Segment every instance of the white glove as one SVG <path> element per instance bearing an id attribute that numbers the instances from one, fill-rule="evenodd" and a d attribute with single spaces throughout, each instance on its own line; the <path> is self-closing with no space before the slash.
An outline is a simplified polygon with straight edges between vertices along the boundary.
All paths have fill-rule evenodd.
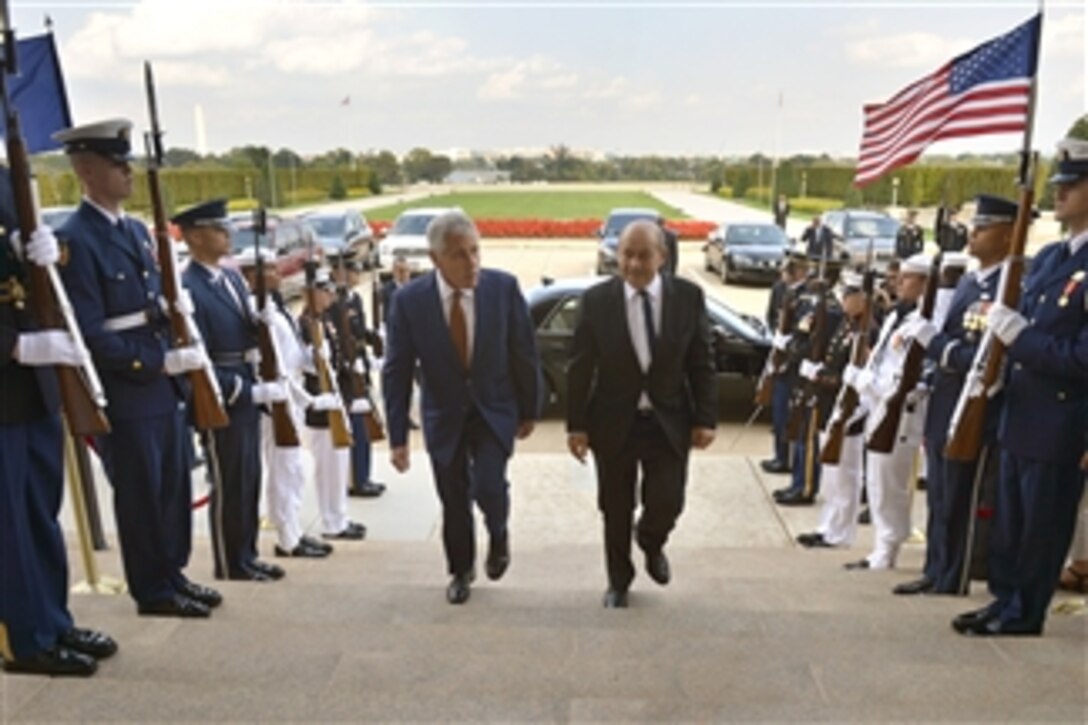
<path id="1" fill-rule="evenodd" d="M 59 246 L 51 228 L 44 224 L 37 227 L 31 235 L 29 243 L 25 246 L 24 257 L 39 266 L 48 266 L 56 263 L 59 258 Z M 20 246 L 18 231 L 12 233 L 13 242 L 16 247 Z"/>
<path id="2" fill-rule="evenodd" d="M 863 369 L 851 363 L 844 368 L 842 375 L 843 382 L 856 390 L 858 389 L 857 381 Z"/>
<path id="3" fill-rule="evenodd" d="M 251 397 L 254 404 L 258 405 L 283 402 L 287 400 L 288 391 L 284 383 L 280 381 L 266 382 L 254 384 L 251 389 Z"/>
<path id="4" fill-rule="evenodd" d="M 811 381 L 815 381 L 823 367 L 821 363 L 814 362 L 807 359 L 803 359 L 800 364 L 800 375 L 806 379 Z"/>
<path id="5" fill-rule="evenodd" d="M 356 358 L 353 363 L 352 367 L 354 372 L 359 375 L 364 375 L 365 371 L 364 364 L 360 358 Z"/>
<path id="6" fill-rule="evenodd" d="M 78 348 L 72 335 L 65 330 L 47 330 L 47 331 L 19 333 L 16 345 L 15 356 L 21 364 L 28 366 L 49 366 L 54 365 L 77 366 L 83 365 L 87 361 Z"/>
<path id="7" fill-rule="evenodd" d="M 309 408 L 317 412 L 336 410 L 341 404 L 339 397 L 334 393 L 324 393 L 311 398 Z"/>
<path id="8" fill-rule="evenodd" d="M 177 301 L 174 308 L 181 314 L 187 316 L 192 316 L 196 310 L 189 290 L 179 286 L 177 293 Z"/>
<path id="9" fill-rule="evenodd" d="M 201 349 L 195 346 L 186 346 L 167 351 L 164 358 L 164 367 L 167 375 L 174 376 L 200 369 L 203 365 L 204 359 Z"/>
<path id="10" fill-rule="evenodd" d="M 274 320 L 278 312 L 273 304 L 267 301 L 264 307 L 258 310 L 258 317 L 270 330 L 275 324 Z"/>
<path id="11" fill-rule="evenodd" d="M 874 375 L 872 371 L 867 368 L 859 368 L 853 387 L 860 395 L 865 395 L 870 392 L 874 382 Z"/>
<path id="12" fill-rule="evenodd" d="M 938 333 L 936 326 L 931 321 L 921 318 L 912 326 L 911 335 L 924 349 L 928 348 L 933 339 Z"/>
<path id="13" fill-rule="evenodd" d="M 351 414 L 362 414 L 369 413 L 372 409 L 372 408 L 368 399 L 364 397 L 355 400 L 351 403 L 350 410 Z"/>
<path id="14" fill-rule="evenodd" d="M 1029 323 L 1024 317 L 1017 312 L 1000 303 L 995 303 L 989 309 L 987 316 L 987 325 L 1005 346 L 1010 346 Z"/>
<path id="15" fill-rule="evenodd" d="M 785 352 L 787 346 L 792 339 L 792 335 L 786 335 L 776 331 L 772 339 L 772 348 Z"/>

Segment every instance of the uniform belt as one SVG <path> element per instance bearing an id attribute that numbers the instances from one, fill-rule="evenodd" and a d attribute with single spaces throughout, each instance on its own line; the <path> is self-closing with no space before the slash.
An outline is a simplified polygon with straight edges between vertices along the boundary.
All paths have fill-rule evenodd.
<path id="1" fill-rule="evenodd" d="M 251 348 L 243 351 L 221 352 L 216 352 L 210 353 L 210 358 L 214 364 L 224 366 L 233 366 L 259 362 L 259 352 L 257 348 Z"/>
<path id="2" fill-rule="evenodd" d="M 103 329 L 110 332 L 120 332 L 139 328 L 150 324 L 151 320 L 150 314 L 145 310 L 106 319 L 103 324 Z"/>

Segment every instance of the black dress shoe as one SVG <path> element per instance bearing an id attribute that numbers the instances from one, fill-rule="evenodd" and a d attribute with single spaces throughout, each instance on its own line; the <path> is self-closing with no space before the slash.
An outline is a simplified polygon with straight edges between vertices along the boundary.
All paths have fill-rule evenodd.
<path id="1" fill-rule="evenodd" d="M 333 545 L 315 538 L 304 534 L 300 539 L 300 543 L 304 543 L 313 548 L 325 551 L 326 553 L 331 554 L 334 550 Z"/>
<path id="2" fill-rule="evenodd" d="M 42 651 L 30 657 L 4 661 L 3 670 L 8 673 L 39 674 L 54 676 L 91 676 L 97 669 L 97 662 L 93 657 L 59 645 L 51 649 Z"/>
<path id="3" fill-rule="evenodd" d="M 454 575 L 447 588 L 447 600 L 450 604 L 459 605 L 467 602 L 470 596 L 470 586 L 474 578 L 474 573 Z"/>
<path id="4" fill-rule="evenodd" d="M 870 567 L 870 562 L 866 559 L 862 559 L 844 564 L 844 568 L 848 570 L 868 570 Z"/>
<path id="5" fill-rule="evenodd" d="M 763 471 L 774 474 L 782 474 L 791 472 L 788 464 L 784 462 L 771 459 L 760 461 L 760 466 Z"/>
<path id="6" fill-rule="evenodd" d="M 953 629 L 962 634 L 966 633 L 966 630 L 976 625 L 998 618 L 998 614 L 988 605 L 979 609 L 966 612 L 956 616 L 951 623 Z"/>
<path id="7" fill-rule="evenodd" d="M 815 501 L 815 495 L 805 495 L 801 490 L 793 490 L 791 492 L 775 498 L 776 503 L 783 506 L 799 506 L 812 505 Z"/>
<path id="8" fill-rule="evenodd" d="M 57 639 L 57 644 L 64 648 L 98 659 L 105 659 L 115 654 L 118 649 L 117 643 L 109 636 L 103 633 L 92 630 L 73 627 L 60 635 Z"/>
<path id="9" fill-rule="evenodd" d="M 509 541 L 508 536 L 500 540 L 492 539 L 489 545 L 489 549 L 485 564 L 485 572 L 488 578 L 495 581 L 499 580 L 505 573 L 510 563 L 511 559 L 509 547 Z"/>
<path id="10" fill-rule="evenodd" d="M 298 544 L 293 548 L 289 550 L 282 548 L 278 544 L 274 546 L 274 552 L 275 556 L 280 557 L 312 558 L 326 558 L 330 553 L 324 549 L 315 548 L 300 540 Z"/>
<path id="11" fill-rule="evenodd" d="M 322 534 L 322 538 L 329 539 L 356 540 L 363 540 L 366 535 L 366 527 L 361 524 L 353 522 L 349 522 L 345 528 L 339 532 L 335 533 L 326 533 Z"/>
<path id="12" fill-rule="evenodd" d="M 897 595 L 915 595 L 928 593 L 933 591 L 935 587 L 935 581 L 927 577 L 921 577 L 919 579 L 899 584 L 892 588 L 893 593 Z"/>
<path id="13" fill-rule="evenodd" d="M 179 593 L 203 604 L 210 608 L 214 608 L 219 607 L 223 600 L 222 596 L 217 590 L 187 580 L 182 586 L 178 587 Z"/>
<path id="14" fill-rule="evenodd" d="M 349 496 L 354 497 L 372 498 L 377 497 L 383 494 L 385 490 L 385 485 L 373 481 L 369 481 L 357 487 L 351 487 L 348 492 Z"/>
<path id="15" fill-rule="evenodd" d="M 647 572 L 651 578 L 658 584 L 663 586 L 669 583 L 671 576 L 670 568 L 668 560 L 663 551 L 659 550 L 653 553 L 647 552 L 646 555 L 645 564 Z"/>
<path id="16" fill-rule="evenodd" d="M 172 598 L 156 602 L 138 603 L 138 614 L 142 616 L 166 616 L 184 618 L 208 618 L 211 612 L 209 607 L 193 599 L 177 594 Z"/>
<path id="17" fill-rule="evenodd" d="M 255 560 L 249 563 L 249 568 L 266 576 L 271 579 L 276 580 L 282 579 L 285 575 L 285 570 L 281 567 L 277 565 L 259 560 Z"/>
<path id="18" fill-rule="evenodd" d="M 871 512 L 869 507 L 865 507 L 858 515 L 857 521 L 859 525 L 871 525 Z"/>
<path id="19" fill-rule="evenodd" d="M 603 606 L 606 608 L 627 608 L 628 604 L 628 594 L 626 590 L 618 590 L 609 588 L 606 592 L 603 599 Z"/>
<path id="20" fill-rule="evenodd" d="M 993 637 L 998 636 L 1040 636 L 1042 632 L 1042 627 L 1031 627 L 1019 622 L 1002 622 L 998 616 L 976 621 L 957 631 L 967 636 Z"/>
<path id="21" fill-rule="evenodd" d="M 268 582 L 273 581 L 272 577 L 260 571 L 247 569 L 242 571 L 232 572 L 228 574 L 227 579 L 234 581 Z M 223 578 L 217 575 L 217 579 Z"/>
<path id="22" fill-rule="evenodd" d="M 799 534 L 795 539 L 798 543 L 806 548 L 833 548 L 833 545 L 827 541 L 821 533 L 817 532 Z"/>

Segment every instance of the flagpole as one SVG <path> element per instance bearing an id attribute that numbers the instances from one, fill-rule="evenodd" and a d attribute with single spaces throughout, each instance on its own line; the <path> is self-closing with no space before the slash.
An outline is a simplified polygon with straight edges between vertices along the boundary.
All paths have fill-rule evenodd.
<path id="1" fill-rule="evenodd" d="M 1038 89 L 1039 61 L 1043 36 L 1044 5 L 1043 0 L 1039 0 L 1039 25 L 1036 49 L 1035 68 L 1031 78 L 1029 87 L 1027 115 L 1024 132 L 1020 163 L 1018 185 L 1022 187 L 1029 181 L 1029 172 L 1032 154 L 1032 142 Z"/>

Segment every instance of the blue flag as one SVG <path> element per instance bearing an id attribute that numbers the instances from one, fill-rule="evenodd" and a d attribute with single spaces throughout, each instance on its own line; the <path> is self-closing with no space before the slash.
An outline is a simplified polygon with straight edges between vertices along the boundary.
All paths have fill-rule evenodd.
<path id="1" fill-rule="evenodd" d="M 52 33 L 16 41 L 19 76 L 8 76 L 9 96 L 19 114 L 22 132 L 27 146 L 28 153 L 32 154 L 61 148 L 62 144 L 52 140 L 51 135 L 56 132 L 71 127 L 71 117 L 63 77 Z M 0 139 L 5 135 L 5 128 L 0 123 Z"/>

